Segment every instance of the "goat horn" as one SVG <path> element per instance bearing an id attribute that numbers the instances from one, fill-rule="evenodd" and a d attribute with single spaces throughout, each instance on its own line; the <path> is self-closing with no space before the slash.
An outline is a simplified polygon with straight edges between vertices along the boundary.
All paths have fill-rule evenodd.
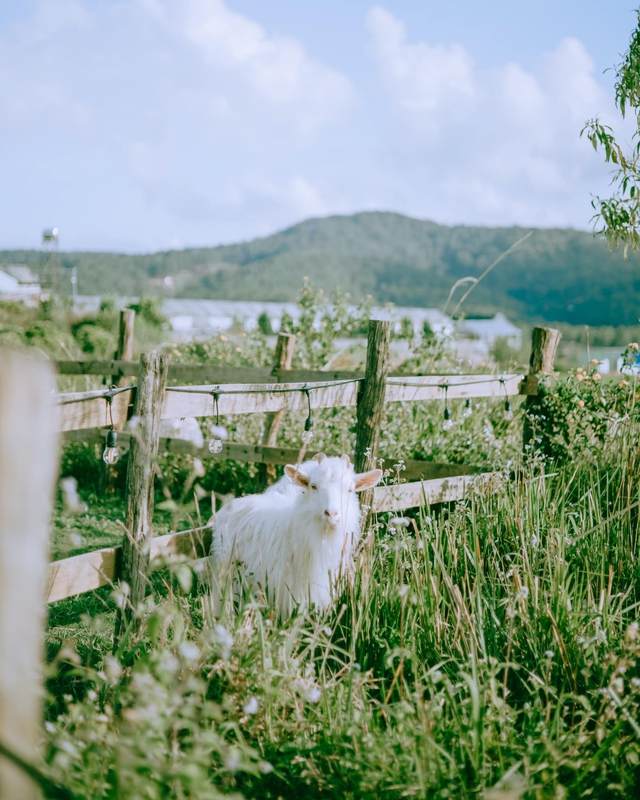
<path id="1" fill-rule="evenodd" d="M 325 453 L 319 452 L 321 453 L 318 453 L 312 457 L 312 460 L 316 461 L 320 464 L 326 457 Z"/>
<path id="2" fill-rule="evenodd" d="M 352 465 L 351 464 L 350 458 L 347 454 L 343 454 L 341 457 L 341 460 L 348 466 Z"/>

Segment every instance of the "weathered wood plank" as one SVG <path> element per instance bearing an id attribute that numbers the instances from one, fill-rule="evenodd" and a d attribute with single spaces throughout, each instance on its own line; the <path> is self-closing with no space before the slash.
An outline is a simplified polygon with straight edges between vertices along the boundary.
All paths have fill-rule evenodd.
<path id="1" fill-rule="evenodd" d="M 202 390 L 203 394 L 166 391 L 162 412 L 162 418 L 180 418 L 188 416 L 213 416 L 214 404 L 211 392 L 220 388 L 219 409 L 221 415 L 306 410 L 307 402 L 303 390 L 307 385 L 311 390 L 311 404 L 313 409 L 355 406 L 357 401 L 358 383 L 336 383 L 316 389 L 306 383 L 276 384 L 234 384 L 175 387 Z M 387 381 L 385 402 L 407 402 L 431 400 L 444 400 L 445 392 L 443 385 L 449 385 L 446 393 L 449 400 L 460 398 L 494 397 L 498 399 L 519 394 L 524 375 L 519 374 L 504 375 L 504 385 L 492 377 L 490 383 L 487 376 L 430 376 L 391 378 Z M 59 431 L 66 431 L 103 426 L 109 423 L 108 407 L 104 397 L 92 392 L 58 394 L 59 406 Z M 113 415 L 115 427 L 120 429 L 128 418 L 131 392 L 124 392 L 113 397 Z M 292 390 L 287 392 L 276 391 L 285 387 Z"/>
<path id="2" fill-rule="evenodd" d="M 45 610 L 43 586 L 46 577 L 49 524 L 58 459 L 54 397 L 50 394 L 54 385 L 54 375 L 49 364 L 9 351 L 0 351 L 0 741 L 13 753 L 30 763 L 36 762 L 41 738 L 40 733 L 43 691 L 43 633 L 45 625 Z M 0 755 L 0 800 L 34 800 L 41 795 L 33 781 Z"/>
<path id="3" fill-rule="evenodd" d="M 135 619 L 135 611 L 145 595 L 148 583 L 147 577 L 149 561 L 148 541 L 152 535 L 152 520 L 154 504 L 154 466 L 158 449 L 161 412 L 168 370 L 168 360 L 166 356 L 151 353 L 141 354 L 136 396 L 135 415 L 137 419 L 136 434 L 130 437 L 130 452 L 127 471 L 126 494 L 126 523 L 127 535 L 123 542 L 121 572 L 121 579 L 129 588 L 128 604 L 119 609 L 116 626 L 116 640 L 129 622 Z"/>
<path id="4" fill-rule="evenodd" d="M 117 561 L 121 552 L 121 546 L 107 548 L 102 548 L 91 552 L 78 555 L 54 562 L 49 565 L 46 595 L 48 604 L 78 594 L 94 590 L 114 582 L 116 578 Z"/>
<path id="5" fill-rule="evenodd" d="M 49 567 L 47 602 L 52 602 L 96 589 L 114 582 L 117 576 L 116 571 L 121 546 L 116 546 L 95 551 L 54 562 Z M 391 486 L 376 487 L 374 495 L 374 508 L 375 512 L 398 511 L 428 503 L 432 504 L 462 499 L 472 481 L 490 479 L 491 473 L 483 473 L 479 475 L 464 475 Z M 182 554 L 188 558 L 201 558 L 209 553 L 211 538 L 211 528 L 198 529 L 152 538 L 150 542 L 151 571 L 163 565 L 158 560 Z"/>
<path id="6" fill-rule="evenodd" d="M 548 440 L 552 433 L 547 419 L 544 413 L 544 396 L 549 383 L 549 377 L 553 371 L 556 351 L 562 334 L 556 329 L 539 326 L 535 326 L 532 332 L 532 346 L 530 356 L 529 374 L 527 378 L 527 384 L 535 379 L 536 384 L 536 393 L 527 397 L 524 407 L 523 446 L 526 455 L 530 451 L 540 451 L 544 453 L 548 451 Z"/>
<path id="7" fill-rule="evenodd" d="M 190 383 L 196 381 L 201 385 L 247 384 L 288 384 L 338 381 L 364 378 L 364 371 L 287 370 L 267 367 L 232 367 L 208 365 L 169 364 L 169 380 Z M 396 387 L 388 390 L 387 402 L 406 399 L 403 395 L 410 395 L 414 385 L 422 385 L 426 387 L 448 383 L 450 387 L 448 391 L 449 398 L 506 396 L 514 396 L 518 394 L 535 394 L 535 387 L 527 383 L 526 375 L 505 374 L 506 382 L 504 389 L 498 382 L 486 383 L 488 378 L 494 380 L 502 376 L 473 375 L 407 376 L 391 371 L 389 375 L 389 383 L 399 382 L 412 384 L 404 394 Z M 118 374 L 128 376 L 136 376 L 138 367 L 137 362 L 113 361 L 56 361 L 59 374 L 72 375 L 93 374 L 97 375 Z M 412 399 L 438 399 L 443 391 L 438 389 L 427 397 L 425 388 L 421 395 Z M 478 386 L 463 387 L 458 384 L 473 380 Z M 517 378 L 524 381 L 523 387 L 516 386 Z"/>
<path id="8" fill-rule="evenodd" d="M 58 374 L 63 375 L 107 375 L 116 374 L 129 376 L 133 376 L 137 375 L 138 367 L 138 362 L 114 360 L 85 360 L 81 361 L 63 360 L 56 361 L 55 364 Z"/>
<path id="9" fill-rule="evenodd" d="M 206 446 L 200 449 L 186 440 L 163 438 L 159 442 L 159 453 L 179 453 L 192 455 L 201 459 L 232 460 L 248 463 L 260 463 L 276 465 L 296 464 L 299 452 L 298 448 L 275 447 L 229 442 L 224 442 L 222 451 L 218 454 L 211 454 Z M 406 468 L 399 475 L 407 481 L 440 478 L 468 474 L 477 474 L 482 472 L 482 466 L 450 464 L 436 462 L 402 459 Z M 83 442 L 103 445 L 107 429 L 91 429 L 65 432 L 62 437 L 65 442 Z M 125 451 L 128 447 L 130 435 L 126 432 L 118 434 L 118 445 Z M 391 469 L 401 458 L 383 456 L 385 469 Z M 328 452 L 327 455 L 342 455 Z"/>
<path id="10" fill-rule="evenodd" d="M 276 367 L 244 367 L 220 366 L 209 364 L 169 364 L 169 380 L 188 383 L 195 382 L 203 384 L 318 382 L 359 378 L 364 376 L 363 372 L 336 370 L 325 371 L 301 369 L 287 370 Z M 131 377 L 137 375 L 138 362 L 115 359 L 111 360 L 90 360 L 82 361 L 60 360 L 55 362 L 59 375 L 107 375 L 116 374 Z"/>
<path id="11" fill-rule="evenodd" d="M 509 374 L 500 376 L 478 375 L 418 376 L 392 377 L 388 379 L 385 402 L 406 402 L 445 399 L 445 386 L 448 400 L 468 398 L 504 398 L 520 394 L 520 385 L 524 377 L 524 374 Z M 504 383 L 499 382 L 502 378 Z"/>
<path id="12" fill-rule="evenodd" d="M 96 392 L 77 392 L 57 394 L 58 406 L 58 430 L 62 432 L 110 425 L 111 421 L 108 404 L 104 396 L 96 395 Z M 121 429 L 127 420 L 132 396 L 132 390 L 120 392 L 113 397 L 111 410 L 115 429 Z"/>
<path id="13" fill-rule="evenodd" d="M 188 387 L 192 389 L 206 390 L 206 394 L 187 393 L 167 391 L 162 414 L 162 418 L 179 418 L 187 416 L 212 416 L 214 412 L 214 404 L 211 392 L 220 387 L 219 409 L 220 415 L 285 411 L 303 411 L 307 409 L 307 399 L 302 391 L 307 384 L 301 383 L 287 384 L 288 392 L 278 392 L 277 388 L 285 388 L 277 384 L 229 384 L 219 387 L 208 386 Z M 312 408 L 350 407 L 356 405 L 357 389 L 357 382 L 333 384 L 327 387 L 312 389 L 310 395 Z M 232 393 L 236 391 L 252 393 Z"/>
<path id="14" fill-rule="evenodd" d="M 118 344 L 115 356 L 116 362 L 126 363 L 130 363 L 133 357 L 134 335 L 135 310 L 131 309 L 124 309 L 120 311 Z M 112 373 L 111 380 L 112 384 L 121 387 L 127 385 L 126 378 L 120 371 Z"/>
<path id="15" fill-rule="evenodd" d="M 275 354 L 275 372 L 291 369 L 295 346 L 295 335 L 288 333 L 279 333 Z M 267 446 L 275 446 L 277 442 L 277 437 L 284 415 L 283 411 L 266 414 L 264 429 L 263 444 Z M 263 463 L 260 468 L 259 477 L 261 484 L 271 483 L 276 479 L 275 465 Z"/>
<path id="16" fill-rule="evenodd" d="M 113 584 L 118 577 L 117 572 L 122 546 L 114 546 L 93 551 L 54 562 L 49 565 L 46 592 L 47 602 L 50 603 Z M 162 560 L 179 555 L 198 557 L 204 556 L 209 552 L 211 541 L 211 528 L 201 528 L 153 538 L 150 541 L 150 572 L 164 565 Z"/>
<path id="17" fill-rule="evenodd" d="M 376 487 L 372 510 L 376 512 L 391 511 L 398 511 L 423 505 L 454 501 L 464 498 L 469 487 L 474 481 L 488 479 L 492 473 L 483 473 L 479 475 L 467 475 L 415 482 L 393 486 Z"/>
<path id="18" fill-rule="evenodd" d="M 356 473 L 362 473 L 377 468 L 378 447 L 385 408 L 386 383 L 389 369 L 390 347 L 390 322 L 386 320 L 377 320 L 371 319 L 369 323 L 365 378 L 359 386 L 357 405 L 357 423 L 354 465 Z M 372 511 L 374 488 L 360 492 L 358 499 L 362 510 L 362 530 L 368 529 Z"/>
<path id="19" fill-rule="evenodd" d="M 116 578 L 116 570 L 121 546 L 99 550 L 50 563 L 47 590 L 47 601 L 52 602 L 96 589 L 114 582 Z M 463 475 L 390 486 L 377 487 L 374 493 L 373 508 L 375 512 L 399 511 L 428 504 L 456 501 L 464 498 L 473 481 L 488 481 L 491 477 L 491 472 L 478 475 Z M 198 529 L 152 538 L 150 542 L 151 571 L 163 565 L 163 558 L 180 555 L 190 558 L 201 558 L 209 553 L 211 538 L 211 529 L 206 527 Z"/>

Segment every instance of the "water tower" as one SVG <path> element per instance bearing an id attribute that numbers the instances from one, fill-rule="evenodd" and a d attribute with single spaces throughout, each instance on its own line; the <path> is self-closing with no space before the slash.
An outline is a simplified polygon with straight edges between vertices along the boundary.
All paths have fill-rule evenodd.
<path id="1" fill-rule="evenodd" d="M 59 294 L 60 285 L 60 276 L 59 235 L 59 229 L 56 227 L 44 229 L 42 233 L 42 242 L 43 262 L 41 270 L 40 281 L 42 288 L 49 291 L 53 294 Z"/>

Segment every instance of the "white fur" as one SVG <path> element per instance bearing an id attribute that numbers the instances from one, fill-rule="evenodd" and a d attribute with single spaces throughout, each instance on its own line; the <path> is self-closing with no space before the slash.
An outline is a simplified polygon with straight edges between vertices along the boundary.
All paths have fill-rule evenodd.
<path id="1" fill-rule="evenodd" d="M 333 587 L 341 575 L 349 574 L 353 566 L 353 553 L 360 536 L 361 516 L 356 492 L 377 484 L 383 472 L 376 470 L 357 476 L 347 456 L 328 458 L 319 453 L 315 460 L 304 462 L 298 469 L 288 466 L 284 477 L 262 494 L 235 499 L 218 512 L 214 524 L 212 550 L 214 574 L 238 561 L 242 563 L 251 584 L 267 591 L 283 615 L 289 616 L 297 605 L 303 607 L 310 603 L 322 608 L 331 604 Z"/>

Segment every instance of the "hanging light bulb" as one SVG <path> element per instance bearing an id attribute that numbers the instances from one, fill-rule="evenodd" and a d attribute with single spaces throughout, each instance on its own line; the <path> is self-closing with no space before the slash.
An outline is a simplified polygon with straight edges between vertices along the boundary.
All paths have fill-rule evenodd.
<path id="1" fill-rule="evenodd" d="M 451 413 L 449 407 L 445 405 L 444 413 L 443 430 L 446 432 L 450 430 L 453 426 L 453 422 L 451 418 Z"/>
<path id="2" fill-rule="evenodd" d="M 208 444 L 209 452 L 215 455 L 221 453 L 223 448 L 223 439 L 226 439 L 228 435 L 226 428 L 225 428 L 219 424 L 219 392 L 212 392 L 212 396 L 214 400 L 214 409 L 216 417 L 216 422 L 210 426 L 210 430 L 211 438 Z"/>
<path id="3" fill-rule="evenodd" d="M 107 432 L 106 441 L 106 445 L 102 457 L 105 464 L 114 465 L 119 461 L 119 454 L 117 446 L 117 432 L 112 428 Z"/>
<path id="4" fill-rule="evenodd" d="M 210 432 L 211 438 L 208 444 L 209 451 L 213 454 L 219 454 L 223 448 L 223 441 L 229 437 L 226 428 L 213 423 L 210 427 Z"/>
<path id="5" fill-rule="evenodd" d="M 311 416 L 308 416 L 305 422 L 304 429 L 302 436 L 302 440 L 305 445 L 309 445 L 313 439 L 313 420 Z"/>
<path id="6" fill-rule="evenodd" d="M 209 451 L 213 454 L 217 454 L 221 452 L 223 448 L 223 443 L 221 439 L 217 438 L 212 438 L 209 442 L 208 447 Z"/>
<path id="7" fill-rule="evenodd" d="M 504 409 L 503 418 L 507 421 L 512 420 L 514 415 L 512 409 L 510 399 L 506 399 L 504 405 Z"/>
<path id="8" fill-rule="evenodd" d="M 463 415 L 466 418 L 472 416 L 473 410 L 472 402 L 470 398 L 466 398 L 465 405 Z"/>

